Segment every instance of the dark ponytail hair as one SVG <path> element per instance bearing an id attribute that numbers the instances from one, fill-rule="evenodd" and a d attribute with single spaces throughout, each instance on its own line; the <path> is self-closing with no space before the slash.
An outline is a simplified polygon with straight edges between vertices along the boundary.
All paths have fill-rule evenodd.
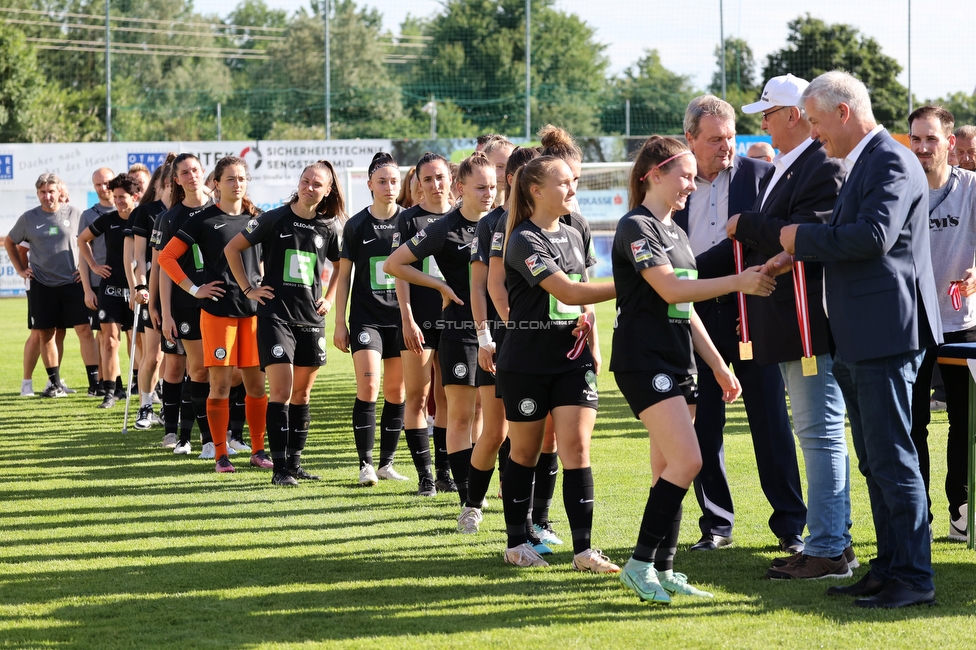
<path id="1" fill-rule="evenodd" d="M 449 176 L 451 173 L 451 169 L 449 161 L 441 155 L 428 151 L 423 154 L 417 163 L 415 168 L 418 179 L 421 177 L 423 166 L 429 164 L 439 161 L 443 162 L 448 171 Z M 453 179 L 449 179 L 450 182 Z"/>
<path id="2" fill-rule="evenodd" d="M 216 164 L 212 173 L 215 185 L 219 183 L 226 168 L 233 165 L 239 165 L 244 169 L 247 181 L 251 180 L 249 172 L 249 168 L 245 160 L 239 157 L 233 156 L 227 156 L 220 159 Z M 252 216 L 256 216 L 261 212 L 245 193 L 242 199 L 242 203 L 243 213 Z"/>
<path id="3" fill-rule="evenodd" d="M 542 185 L 555 167 L 562 159 L 552 156 L 540 156 L 529 161 L 523 166 L 516 170 L 510 189 L 509 204 L 509 209 L 503 250 L 507 249 L 507 245 L 513 229 L 531 217 L 535 208 L 534 201 L 529 188 L 534 185 Z"/>
<path id="4" fill-rule="evenodd" d="M 647 177 L 653 168 L 658 167 L 663 173 L 675 163 L 674 157 L 690 150 L 683 142 L 672 137 L 654 135 L 648 138 L 637 153 L 631 171 L 628 184 L 629 194 L 629 209 L 633 210 L 642 203 L 649 187 Z M 663 165 L 659 167 L 663 161 L 668 161 Z"/>
<path id="5" fill-rule="evenodd" d="M 330 191 L 319 203 L 315 208 L 316 213 L 327 217 L 336 218 L 341 222 L 345 220 L 345 202 L 343 193 L 334 167 L 330 161 L 322 159 L 303 168 L 302 175 L 310 169 L 323 170 L 330 175 Z M 297 189 L 286 203 L 287 206 L 298 202 L 299 198 Z"/>
<path id="6" fill-rule="evenodd" d="M 531 160 L 535 159 L 541 155 L 538 149 L 534 147 L 516 147 L 511 153 L 506 165 L 506 181 L 509 176 L 514 176 L 517 170 L 523 166 Z"/>
<path id="7" fill-rule="evenodd" d="M 543 149 L 541 153 L 545 156 L 553 156 L 568 162 L 573 161 L 582 162 L 582 151 L 570 133 L 564 129 L 547 123 L 540 131 L 539 135 Z"/>
<path id="8" fill-rule="evenodd" d="M 476 152 L 462 161 L 459 166 L 454 183 L 462 183 L 474 172 L 475 168 L 482 167 L 492 169 L 493 165 L 488 159 L 485 153 L 481 152 Z"/>
<path id="9" fill-rule="evenodd" d="M 163 163 L 156 167 L 151 176 L 149 183 L 149 187 L 145 188 L 140 199 L 140 204 L 148 204 L 157 200 L 156 197 L 157 187 L 163 178 L 167 176 L 170 172 L 169 168 L 172 164 L 172 160 L 176 157 L 176 153 L 170 152 Z"/>
<path id="10" fill-rule="evenodd" d="M 368 167 L 368 178 L 371 178 L 375 171 L 383 167 L 393 167 L 398 170 L 399 167 L 395 159 L 388 152 L 378 152 L 373 157 Z"/>
<path id="11" fill-rule="evenodd" d="M 202 171 L 202 164 L 197 156 L 191 153 L 181 153 L 174 158 L 170 172 L 171 176 L 172 192 L 172 197 L 171 201 L 174 206 L 179 203 L 182 203 L 186 196 L 185 191 L 176 181 L 178 174 L 179 165 L 187 160 L 192 159 L 197 161 L 200 165 Z"/>

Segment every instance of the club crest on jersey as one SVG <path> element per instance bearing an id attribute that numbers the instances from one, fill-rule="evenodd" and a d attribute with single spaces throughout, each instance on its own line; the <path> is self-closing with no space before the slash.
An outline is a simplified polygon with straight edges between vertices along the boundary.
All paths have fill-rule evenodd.
<path id="1" fill-rule="evenodd" d="M 642 262 L 651 258 L 652 254 L 648 241 L 642 238 L 631 243 L 630 245 L 635 262 Z"/>
<path id="2" fill-rule="evenodd" d="M 518 410 L 522 415 L 527 417 L 533 415 L 537 409 L 537 405 L 536 401 L 530 398 L 526 398 L 521 400 L 518 404 Z"/>
<path id="3" fill-rule="evenodd" d="M 491 251 L 502 251 L 503 245 L 504 233 L 500 232 L 496 232 L 492 234 L 491 247 Z"/>
<path id="4" fill-rule="evenodd" d="M 179 324 L 179 332 L 185 335 L 189 333 L 191 328 L 190 327 L 189 323 L 185 322 Z"/>
<path id="5" fill-rule="evenodd" d="M 542 273 L 546 270 L 546 264 L 540 259 L 539 254 L 536 253 L 525 260 L 525 263 L 533 277 L 534 277 Z"/>
<path id="6" fill-rule="evenodd" d="M 223 360 L 227 357 L 227 352 L 225 348 L 219 347 L 214 352 L 214 357 L 218 360 Z"/>
<path id="7" fill-rule="evenodd" d="M 371 337 L 369 333 L 365 331 L 361 331 L 358 337 L 359 343 L 364 345 L 370 343 Z"/>
<path id="8" fill-rule="evenodd" d="M 324 240 L 320 235 L 316 235 L 313 240 L 313 242 L 316 248 L 321 248 L 324 244 Z"/>
<path id="9" fill-rule="evenodd" d="M 245 228 L 246 232 L 251 233 L 256 229 L 258 225 L 258 221 L 256 219 L 252 219 L 247 222 L 247 224 Z"/>
<path id="10" fill-rule="evenodd" d="M 658 393 L 667 393 L 673 388 L 673 380 L 669 375 L 662 373 L 657 373 L 652 380 L 652 386 Z"/>
<path id="11" fill-rule="evenodd" d="M 453 373 L 456 378 L 464 378 L 468 373 L 468 369 L 465 363 L 458 363 L 453 366 Z"/>
<path id="12" fill-rule="evenodd" d="M 282 346 L 277 344 L 272 347 L 271 352 L 272 356 L 276 358 L 280 358 L 284 356 L 284 350 Z"/>
<path id="13" fill-rule="evenodd" d="M 411 243 L 415 246 L 419 245 L 421 241 L 423 241 L 427 237 L 425 229 L 418 231 L 418 233 L 411 239 Z"/>

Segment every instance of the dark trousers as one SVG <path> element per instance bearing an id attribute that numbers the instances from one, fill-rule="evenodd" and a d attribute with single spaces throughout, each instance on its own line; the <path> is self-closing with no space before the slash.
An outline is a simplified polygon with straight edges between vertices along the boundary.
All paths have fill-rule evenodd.
<path id="1" fill-rule="evenodd" d="M 713 342 L 725 361 L 730 362 L 743 390 L 742 395 L 752 438 L 761 487 L 773 511 L 768 523 L 775 537 L 802 535 L 806 519 L 806 514 L 794 442 L 785 401 L 785 387 L 778 365 L 763 366 L 751 361 L 740 361 L 736 332 L 737 307 L 734 301 L 720 304 L 712 300 L 695 306 Z M 699 523 L 702 534 L 731 536 L 734 523 L 734 510 L 725 464 L 723 434 L 726 418 L 722 392 L 710 368 L 697 356 L 699 391 L 695 428 L 702 454 L 703 468 L 694 483 L 695 493 L 702 511 Z"/>
<path id="2" fill-rule="evenodd" d="M 967 491 L 968 449 L 969 371 L 967 366 L 945 365 L 939 364 L 943 379 L 948 420 L 947 455 L 947 469 L 945 483 L 945 490 L 949 505 L 949 511 L 951 519 L 959 519 L 959 506 L 968 502 Z M 938 354 L 936 347 L 926 351 L 912 394 L 912 423 L 911 438 L 916 447 L 921 474 L 924 482 L 926 495 L 930 495 L 930 458 L 927 441 L 930 418 L 930 388 L 931 378 Z M 976 330 L 944 333 L 945 343 L 961 343 L 976 342 Z M 930 496 L 928 500 L 928 520 L 933 521 Z"/>

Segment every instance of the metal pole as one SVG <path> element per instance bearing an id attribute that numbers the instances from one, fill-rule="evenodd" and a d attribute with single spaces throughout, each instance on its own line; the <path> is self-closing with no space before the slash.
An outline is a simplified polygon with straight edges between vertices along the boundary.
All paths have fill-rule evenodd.
<path id="1" fill-rule="evenodd" d="M 325 67 L 325 119 L 326 139 L 331 141 L 331 63 L 330 40 L 330 0 L 323 0 L 324 18 Z"/>
<path id="2" fill-rule="evenodd" d="M 216 121 L 217 129 L 217 141 L 221 141 L 222 137 L 221 102 L 217 102 L 216 111 L 217 123 Z"/>
<path id="3" fill-rule="evenodd" d="M 724 13 L 723 0 L 719 0 L 720 8 L 720 50 L 721 72 L 721 85 L 722 99 L 726 100 L 727 95 L 726 64 L 726 57 L 724 35 Z"/>
<path id="4" fill-rule="evenodd" d="M 628 139 L 631 135 L 631 110 L 630 101 L 628 98 L 625 102 L 625 134 Z"/>
<path id="5" fill-rule="evenodd" d="M 436 124 L 437 108 L 435 96 L 431 94 L 431 109 L 430 113 L 431 117 L 430 128 L 430 136 L 431 140 L 436 139 Z"/>
<path id="6" fill-rule="evenodd" d="M 531 106 L 530 102 L 531 94 L 531 33 L 530 29 L 531 21 L 531 0 L 526 0 L 525 5 L 525 77 L 525 137 L 527 140 L 531 139 Z"/>
<path id="7" fill-rule="evenodd" d="M 106 142 L 112 142 L 112 118 L 111 85 L 110 34 L 109 24 L 110 14 L 110 0 L 105 0 L 105 64 L 106 86 Z"/>
<path id="8" fill-rule="evenodd" d="M 912 83 L 911 47 L 911 0 L 908 0 L 908 60 L 907 65 L 908 77 L 908 112 L 910 115 L 913 111 Z"/>

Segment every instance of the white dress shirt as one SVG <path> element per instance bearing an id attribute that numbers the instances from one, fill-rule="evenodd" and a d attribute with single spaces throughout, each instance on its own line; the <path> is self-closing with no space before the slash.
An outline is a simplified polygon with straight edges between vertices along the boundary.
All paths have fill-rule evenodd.
<path id="1" fill-rule="evenodd" d="M 727 239 L 726 224 L 728 220 L 729 190 L 732 177 L 734 173 L 734 163 L 718 174 L 714 180 L 710 182 L 699 177 L 695 179 L 697 189 L 689 196 L 688 237 L 693 253 L 697 256 Z"/>

